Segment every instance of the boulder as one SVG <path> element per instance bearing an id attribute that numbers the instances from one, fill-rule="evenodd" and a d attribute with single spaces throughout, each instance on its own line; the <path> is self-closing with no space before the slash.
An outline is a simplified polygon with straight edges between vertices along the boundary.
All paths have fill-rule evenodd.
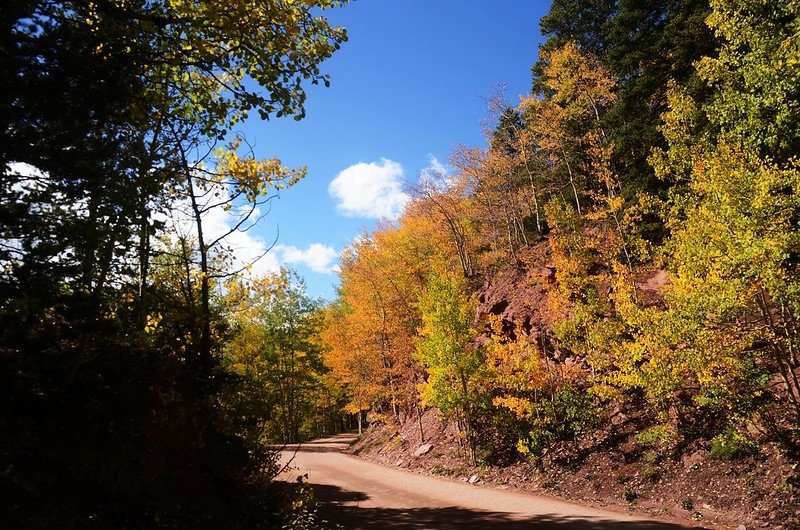
<path id="1" fill-rule="evenodd" d="M 413 453 L 415 457 L 419 457 L 426 454 L 432 450 L 433 446 L 432 444 L 424 444 L 419 447 Z"/>

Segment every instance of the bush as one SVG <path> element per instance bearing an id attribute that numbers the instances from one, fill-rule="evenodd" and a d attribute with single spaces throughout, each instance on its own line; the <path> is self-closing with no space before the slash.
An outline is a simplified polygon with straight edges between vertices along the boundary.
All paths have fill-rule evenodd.
<path id="1" fill-rule="evenodd" d="M 537 414 L 531 414 L 528 433 L 518 444 L 518 449 L 524 454 L 540 455 L 556 442 L 573 439 L 587 428 L 592 425 L 596 417 L 596 408 L 589 394 L 578 388 L 567 385 L 563 385 L 548 395 L 544 394 L 538 401 L 532 402 L 531 407 Z"/>
<path id="2" fill-rule="evenodd" d="M 280 528 L 285 520 L 295 514 L 296 492 L 271 481 L 276 469 L 276 454 L 255 446 L 231 431 L 217 402 L 230 376 L 217 369 L 213 373 L 214 383 L 200 392 L 193 373 L 176 357 L 114 340 L 115 333 L 108 333 L 108 338 L 98 337 L 89 357 L 70 383 L 64 376 L 76 363 L 77 353 L 27 350 L 8 354 L 0 348 L 0 385 L 4 390 L 0 405 L 0 468 L 5 470 L 0 479 L 4 505 L 0 512 L 0 527 L 26 529 L 53 528 L 242 528 Z"/>
<path id="3" fill-rule="evenodd" d="M 722 433 L 714 437 L 711 441 L 710 456 L 717 459 L 726 460 L 735 459 L 754 452 L 758 448 L 757 444 L 733 428 L 728 428 Z"/>
<path id="4" fill-rule="evenodd" d="M 632 502 L 638 498 L 638 495 L 631 487 L 627 486 L 623 489 L 622 495 L 623 499 L 628 502 Z"/>
<path id="5" fill-rule="evenodd" d="M 676 434 L 674 430 L 669 426 L 664 424 L 660 424 L 649 428 L 637 434 L 636 437 L 637 442 L 645 446 L 654 446 L 665 445 L 675 440 Z"/>

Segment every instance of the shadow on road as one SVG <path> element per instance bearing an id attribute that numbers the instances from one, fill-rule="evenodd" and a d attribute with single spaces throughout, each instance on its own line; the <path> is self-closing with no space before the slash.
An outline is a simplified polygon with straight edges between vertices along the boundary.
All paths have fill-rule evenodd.
<path id="1" fill-rule="evenodd" d="M 342 452 L 342 448 L 341 445 L 327 444 L 302 444 L 301 446 L 293 445 L 289 445 L 280 448 L 281 450 L 292 453 L 296 451 L 299 451 L 307 453 L 321 453 Z"/>
<path id="2" fill-rule="evenodd" d="M 458 507 L 432 508 L 413 508 L 401 509 L 362 507 L 343 504 L 365 500 L 366 496 L 362 493 L 345 490 L 334 486 L 324 485 L 313 485 L 319 504 L 319 513 L 322 518 L 345 529 L 417 530 L 422 529 L 463 530 L 480 530 L 496 528 L 507 530 L 606 530 L 610 529 L 629 530 L 686 530 L 685 526 L 654 522 L 618 522 L 595 518 L 567 517 L 550 514 L 541 514 L 524 519 L 514 518 L 504 513 L 466 509 Z"/>
<path id="3" fill-rule="evenodd" d="M 341 452 L 349 446 L 355 439 L 356 435 L 348 433 L 342 434 L 329 438 L 317 440 L 300 444 L 291 444 L 283 446 L 272 446 L 276 449 L 291 452 L 298 451 L 314 453 Z"/>

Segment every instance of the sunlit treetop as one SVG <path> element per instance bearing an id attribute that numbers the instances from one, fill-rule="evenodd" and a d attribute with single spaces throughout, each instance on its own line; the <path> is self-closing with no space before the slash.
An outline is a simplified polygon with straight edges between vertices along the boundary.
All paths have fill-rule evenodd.
<path id="1" fill-rule="evenodd" d="M 304 116 L 305 84 L 329 83 L 328 77 L 320 72 L 319 65 L 346 41 L 345 29 L 332 27 L 320 14 L 322 10 L 343 4 L 342 0 L 235 0 L 231 1 L 151 0 L 96 0 L 92 1 L 30 2 L 20 8 L 28 12 L 17 20 L 16 30 L 27 37 L 49 38 L 60 25 L 77 26 L 94 37 L 93 61 L 126 62 L 135 66 L 146 91 L 142 111 L 155 114 L 168 113 L 177 118 L 194 120 L 205 134 L 219 136 L 255 109 L 263 119 L 287 115 L 299 120 Z"/>

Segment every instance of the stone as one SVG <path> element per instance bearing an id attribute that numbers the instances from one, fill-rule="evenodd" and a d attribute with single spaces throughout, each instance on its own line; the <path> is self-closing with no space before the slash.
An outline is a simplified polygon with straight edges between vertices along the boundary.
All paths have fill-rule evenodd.
<path id="1" fill-rule="evenodd" d="M 694 469 L 702 463 L 704 459 L 705 455 L 703 451 L 697 451 L 689 455 L 687 455 L 682 458 L 682 462 L 684 469 L 689 470 Z"/>
<path id="2" fill-rule="evenodd" d="M 472 484 L 474 484 L 478 482 L 479 478 L 477 475 L 472 475 L 469 480 L 468 482 Z"/>
<path id="3" fill-rule="evenodd" d="M 620 412 L 621 413 L 614 414 L 611 419 L 611 421 L 612 425 L 617 426 L 621 425 L 628 421 L 628 417 L 624 414 Z"/>
<path id="4" fill-rule="evenodd" d="M 417 448 L 414 453 L 413 453 L 415 457 L 419 457 L 426 454 L 432 450 L 433 446 L 432 444 L 424 444 Z"/>

